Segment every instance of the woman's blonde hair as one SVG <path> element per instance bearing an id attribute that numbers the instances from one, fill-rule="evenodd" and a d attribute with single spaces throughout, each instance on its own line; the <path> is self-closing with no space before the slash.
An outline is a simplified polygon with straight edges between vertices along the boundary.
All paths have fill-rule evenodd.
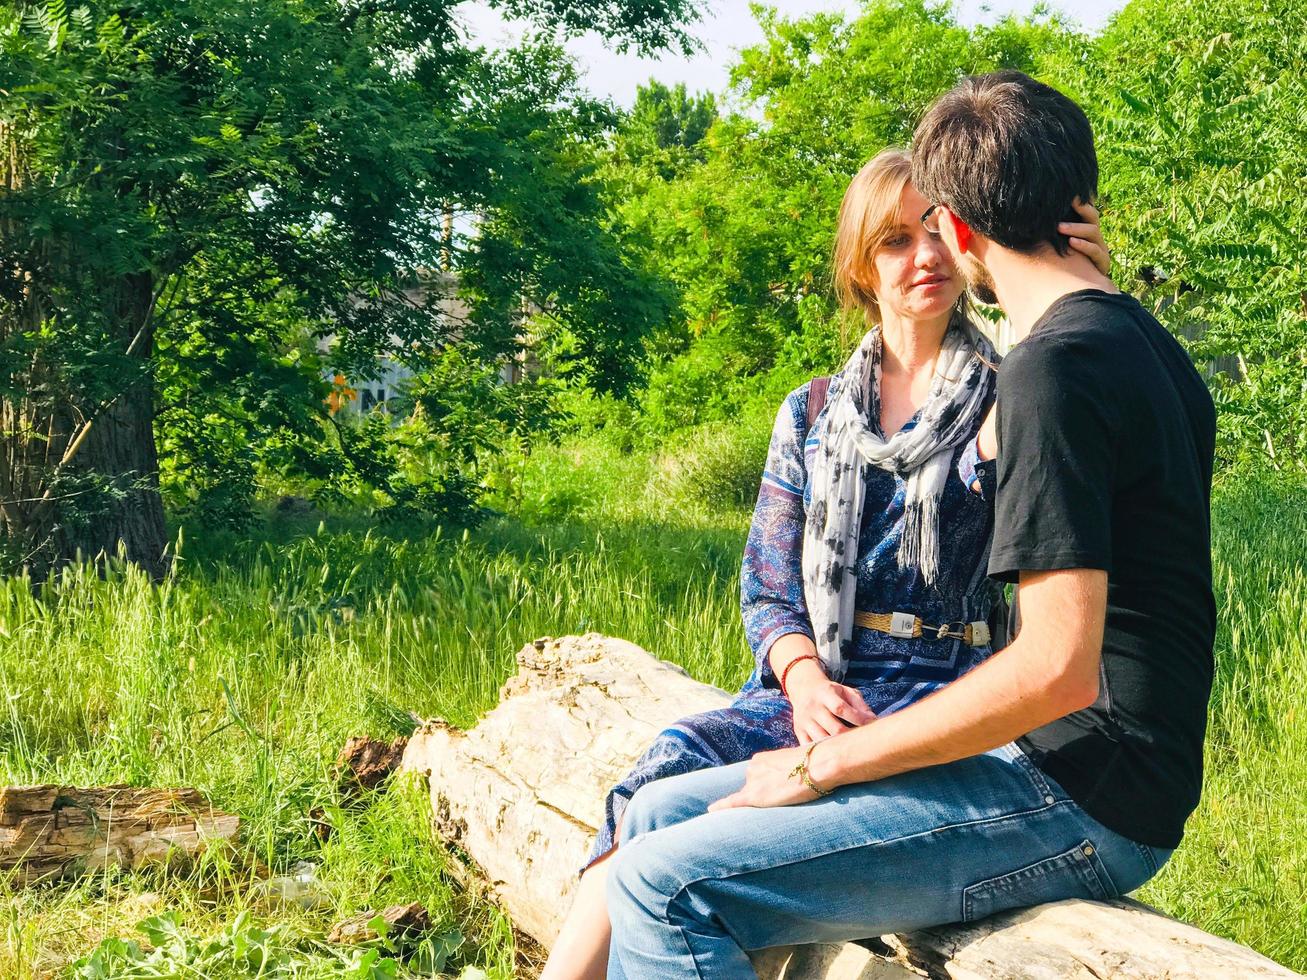
<path id="1" fill-rule="evenodd" d="M 905 149 L 891 147 L 881 151 L 855 175 L 845 192 L 839 212 L 832 263 L 832 276 L 835 292 L 848 320 L 862 320 L 865 325 L 878 325 L 882 318 L 876 287 L 874 256 L 902 222 L 901 209 L 902 194 L 911 177 L 911 157 Z M 964 313 L 965 292 L 959 302 L 959 313 Z"/>

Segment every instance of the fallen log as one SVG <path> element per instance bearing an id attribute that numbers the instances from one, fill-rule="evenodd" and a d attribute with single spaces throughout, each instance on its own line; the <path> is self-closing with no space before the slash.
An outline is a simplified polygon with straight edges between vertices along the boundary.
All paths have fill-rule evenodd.
<path id="1" fill-rule="evenodd" d="M 233 838 L 239 827 L 239 818 L 215 809 L 194 789 L 163 789 L 116 786 L 80 788 L 49 784 L 0 787 L 0 880 L 15 879 L 21 884 L 116 864 L 131 867 L 196 855 L 211 842 Z"/>
<path id="2" fill-rule="evenodd" d="M 590 634 L 530 643 L 518 653 L 518 673 L 502 687 L 500 704 L 467 732 L 436 721 L 423 726 L 408 742 L 401 768 L 427 776 L 435 823 L 457 861 L 485 883 L 519 929 L 547 947 L 553 940 L 571 902 L 577 875 L 603 817 L 604 798 L 659 730 L 678 717 L 727 704 L 728 694 L 693 680 L 677 666 L 657 660 L 631 642 Z M 1049 980 L 1180 980 L 1184 978 L 1284 978 L 1298 975 L 1251 950 L 1166 917 L 1137 902 L 1123 899 L 1105 903 L 1069 901 L 994 916 L 990 919 L 853 944 L 771 949 L 755 956 L 755 966 L 764 980 L 902 980 L 924 976 L 954 980 L 1043 977 Z"/>

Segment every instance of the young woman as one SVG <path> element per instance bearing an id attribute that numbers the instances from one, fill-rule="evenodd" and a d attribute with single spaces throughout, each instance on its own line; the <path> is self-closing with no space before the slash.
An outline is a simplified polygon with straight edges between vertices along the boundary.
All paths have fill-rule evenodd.
<path id="1" fill-rule="evenodd" d="M 806 744 L 900 709 L 945 685 L 992 654 L 986 623 L 995 597 L 986 574 L 991 524 L 992 472 L 976 455 L 976 436 L 993 402 L 996 352 L 968 316 L 963 282 L 943 246 L 919 220 L 929 205 L 910 183 L 910 157 L 891 148 L 874 157 L 851 182 L 840 209 L 834 254 L 834 283 L 845 309 L 865 316 L 870 328 L 843 368 L 831 378 L 823 406 L 807 384 L 788 395 L 778 414 L 743 560 L 742 605 L 746 634 L 758 664 L 731 707 L 685 718 L 662 733 L 607 799 L 606 818 L 582 878 L 576 901 L 552 950 L 541 980 L 605 976 L 610 930 L 604 899 L 606 860 L 614 849 L 625 807 L 638 787 L 663 777 L 744 761 L 761 751 Z M 1093 208 L 1080 209 L 1087 223 L 1061 225 L 1074 247 L 1104 267 L 1108 260 Z"/>

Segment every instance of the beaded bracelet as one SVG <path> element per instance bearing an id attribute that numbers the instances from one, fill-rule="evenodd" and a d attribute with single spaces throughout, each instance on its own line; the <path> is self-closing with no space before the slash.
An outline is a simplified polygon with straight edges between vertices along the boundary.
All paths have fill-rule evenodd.
<path id="1" fill-rule="evenodd" d="M 789 697 L 786 687 L 786 679 L 790 670 L 798 663 L 805 660 L 819 660 L 819 657 L 813 654 L 799 656 L 787 664 L 782 673 L 780 679 L 780 687 L 784 696 Z"/>

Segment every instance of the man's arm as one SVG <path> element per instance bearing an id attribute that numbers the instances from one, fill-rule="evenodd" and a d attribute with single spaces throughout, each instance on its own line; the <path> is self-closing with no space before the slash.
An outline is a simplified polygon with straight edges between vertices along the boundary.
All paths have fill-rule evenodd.
<path id="1" fill-rule="evenodd" d="M 974 756 L 1009 742 L 1045 724 L 1091 705 L 1097 699 L 1106 599 L 1106 572 L 1089 568 L 1022 573 L 1020 580 L 1023 624 L 1017 640 L 966 675 L 912 706 L 811 746 L 758 753 L 751 759 L 744 788 L 709 806 L 710 812 L 741 806 L 782 806 L 812 800 L 816 794 L 793 775 L 808 751 L 808 775 L 821 789 L 882 779 L 896 774 Z"/>
<path id="2" fill-rule="evenodd" d="M 917 704 L 822 743 L 811 755 L 809 772 L 822 788 L 884 778 L 894 774 L 974 756 L 1007 743 L 1043 725 L 1093 704 L 1097 698 L 1107 590 L 1107 572 L 1091 568 L 1022 573 L 1020 580 L 1022 630 L 1014 642 L 975 669 Z"/>
<path id="3" fill-rule="evenodd" d="M 1022 627 L 1017 640 L 973 670 L 919 702 L 860 728 L 817 743 L 808 760 L 809 774 L 819 787 L 877 780 L 902 772 L 971 757 L 996 748 L 1097 701 L 1109 572 L 1112 566 L 1112 496 L 1122 421 L 1116 400 L 1104 399 L 1102 378 L 1111 376 L 1111 354 L 1073 334 L 1052 334 L 1022 342 L 1007 356 L 998 380 L 997 446 L 989 445 L 996 428 L 988 423 L 981 432 L 981 454 L 997 449 L 999 464 L 995 505 L 995 530 L 988 570 L 997 578 L 1018 581 Z M 808 748 L 755 754 L 743 789 L 713 807 L 786 805 L 812 799 L 815 793 L 792 775 Z"/>

